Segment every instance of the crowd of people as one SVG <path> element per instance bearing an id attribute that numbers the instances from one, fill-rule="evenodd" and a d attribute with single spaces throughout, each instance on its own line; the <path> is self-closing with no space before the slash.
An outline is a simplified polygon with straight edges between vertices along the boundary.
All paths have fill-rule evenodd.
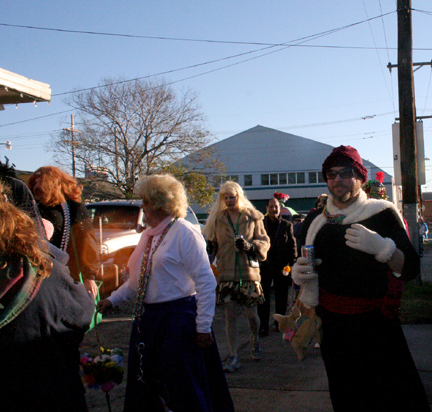
<path id="1" fill-rule="evenodd" d="M 129 279 L 107 298 L 97 303 L 97 311 L 105 314 L 131 300 L 135 301 L 130 340 L 124 411 L 173 412 L 231 412 L 234 408 L 225 375 L 240 369 L 238 319 L 244 312 L 249 326 L 251 359 L 260 361 L 265 350 L 265 339 L 271 331 L 278 331 L 278 322 L 270 322 L 273 293 L 275 312 L 283 316 L 293 306 L 320 319 L 320 348 L 327 374 L 333 411 L 430 411 L 428 399 L 402 331 L 398 315 L 403 283 L 419 276 L 420 259 L 409 238 L 405 221 L 393 203 L 388 200 L 379 177 L 368 181 L 367 171 L 357 150 L 349 146 L 339 146 L 332 151 L 322 164 L 322 174 L 329 192 L 318 197 L 313 208 L 306 215 L 281 213 L 280 193 L 267 200 L 265 215 L 251 203 L 238 183 L 229 180 L 221 185 L 202 233 L 185 219 L 188 202 L 185 186 L 170 174 L 149 175 L 138 179 L 134 192 L 142 201 L 145 229 L 128 263 Z M 16 177 L 12 168 L 0 164 L 0 347 L 4 350 L 0 362 L 2 406 L 9 411 L 86 411 L 87 407 L 79 371 L 79 346 L 93 318 L 100 262 L 96 238 L 87 210 L 82 202 L 82 188 L 74 178 L 55 167 L 42 167 L 31 176 L 27 186 Z M 217 305 L 222 308 L 225 318 L 225 338 L 229 348 L 229 357 L 222 363 L 212 325 Z M 300 254 L 302 245 L 314 246 L 315 265 Z"/>

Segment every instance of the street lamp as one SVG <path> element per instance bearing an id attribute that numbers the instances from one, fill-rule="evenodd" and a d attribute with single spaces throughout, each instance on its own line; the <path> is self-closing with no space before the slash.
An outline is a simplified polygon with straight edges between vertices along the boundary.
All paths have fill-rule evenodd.
<path id="1" fill-rule="evenodd" d="M 0 145 L 4 145 L 6 150 L 12 150 L 12 145 L 10 141 L 5 142 L 7 143 L 0 143 Z"/>

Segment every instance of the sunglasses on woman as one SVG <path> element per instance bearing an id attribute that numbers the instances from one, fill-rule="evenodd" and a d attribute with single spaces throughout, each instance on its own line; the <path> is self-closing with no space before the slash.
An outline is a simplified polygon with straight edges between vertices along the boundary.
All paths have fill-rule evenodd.
<path id="1" fill-rule="evenodd" d="M 349 179 L 355 177 L 355 173 L 353 169 L 351 168 L 345 168 L 343 169 L 338 171 L 334 170 L 330 170 L 326 171 L 326 175 L 327 179 L 334 180 L 338 175 L 343 179 Z"/>

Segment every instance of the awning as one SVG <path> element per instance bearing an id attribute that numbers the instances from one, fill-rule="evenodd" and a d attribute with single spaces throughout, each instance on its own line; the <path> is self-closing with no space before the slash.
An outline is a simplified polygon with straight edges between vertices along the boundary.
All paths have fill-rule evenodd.
<path id="1" fill-rule="evenodd" d="M 50 85 L 45 83 L 39 82 L 0 68 L 0 107 L 5 104 L 35 103 L 36 102 L 49 102 L 51 99 L 51 92 Z"/>

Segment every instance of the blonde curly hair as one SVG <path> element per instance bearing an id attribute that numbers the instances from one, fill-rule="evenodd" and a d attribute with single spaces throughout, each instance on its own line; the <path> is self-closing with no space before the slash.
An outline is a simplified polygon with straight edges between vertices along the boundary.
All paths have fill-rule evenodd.
<path id="1" fill-rule="evenodd" d="M 187 214 L 187 210 L 188 204 L 186 191 L 184 185 L 171 174 L 155 174 L 141 177 L 136 183 L 134 191 L 136 195 L 140 197 L 145 202 L 150 202 L 153 206 L 154 210 L 161 211 L 171 216 L 184 218 Z"/>

